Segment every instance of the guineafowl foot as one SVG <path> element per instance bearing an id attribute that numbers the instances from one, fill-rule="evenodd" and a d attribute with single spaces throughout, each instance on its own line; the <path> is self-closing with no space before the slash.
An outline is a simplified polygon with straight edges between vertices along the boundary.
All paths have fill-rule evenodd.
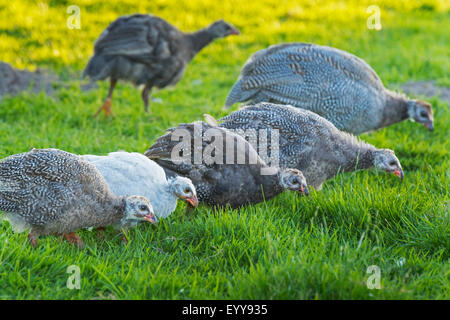
<path id="1" fill-rule="evenodd" d="M 149 107 L 149 98 L 144 96 L 143 97 L 144 105 L 144 109 L 146 113 L 151 115 L 152 113 L 151 109 Z"/>
<path id="2" fill-rule="evenodd" d="M 64 234 L 64 239 L 65 237 L 66 241 L 72 244 L 77 246 L 79 248 L 83 248 L 84 245 L 81 239 L 77 234 L 72 232 L 73 233 L 70 233 Z"/>
<path id="3" fill-rule="evenodd" d="M 112 100 L 113 99 L 109 98 L 108 99 L 107 98 L 101 107 L 100 107 L 94 115 L 94 117 L 97 117 L 99 113 L 100 113 L 103 109 L 105 118 L 106 118 L 109 116 L 114 117 L 114 115 L 112 111 L 111 110 L 111 104 Z"/>
<path id="4" fill-rule="evenodd" d="M 98 238 L 100 238 L 101 241 L 103 241 L 103 237 L 101 233 L 102 232 L 106 229 L 104 227 L 100 227 L 96 229 Z"/>
<path id="5" fill-rule="evenodd" d="M 35 248 L 37 244 L 38 235 L 34 234 L 31 230 L 30 233 L 28 235 L 28 239 L 32 247 Z"/>
<path id="6" fill-rule="evenodd" d="M 122 233 L 121 235 L 122 241 L 126 244 L 124 245 L 128 245 L 128 240 L 125 233 Z"/>

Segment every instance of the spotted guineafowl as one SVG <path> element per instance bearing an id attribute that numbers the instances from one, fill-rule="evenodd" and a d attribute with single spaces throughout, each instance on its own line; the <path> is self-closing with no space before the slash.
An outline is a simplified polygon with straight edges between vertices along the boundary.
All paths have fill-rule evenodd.
<path id="1" fill-rule="evenodd" d="M 94 54 L 84 70 L 83 77 L 88 76 L 94 81 L 110 78 L 110 86 L 108 96 L 101 108 L 97 111 L 96 116 L 103 110 L 106 116 L 113 115 L 111 111 L 111 101 L 114 88 L 119 79 L 131 81 L 134 85 L 145 85 L 141 95 L 147 112 L 149 97 L 152 87 L 163 88 L 167 86 L 174 85 L 181 79 L 187 65 L 200 50 L 217 38 L 240 33 L 234 26 L 222 20 L 217 21 L 205 28 L 193 33 L 184 33 L 161 18 L 153 15 L 135 14 L 120 17 L 109 25 L 101 34 L 95 43 Z"/>
<path id="2" fill-rule="evenodd" d="M 433 112 L 430 104 L 420 100 L 414 100 L 385 88 L 377 74 L 365 61 L 347 52 L 326 46 L 304 43 L 289 43 L 269 47 L 252 55 L 245 64 L 237 81 L 229 94 L 224 109 L 238 102 L 246 102 L 250 103 L 269 102 L 291 105 L 312 111 L 322 116 L 333 123 L 337 128 L 354 134 L 358 134 L 388 126 L 409 118 L 425 125 L 431 132 L 433 128 Z"/>
<path id="3" fill-rule="evenodd" d="M 117 197 L 111 192 L 102 176 L 94 166 L 79 156 L 56 149 L 34 149 L 29 152 L 10 156 L 0 161 L 0 210 L 4 212 L 2 219 L 9 220 L 14 229 L 20 232 L 30 229 L 29 238 L 31 244 L 35 246 L 39 236 L 44 235 L 56 234 L 64 237 L 70 242 L 82 247 L 82 241 L 74 232 L 82 228 L 101 228 L 112 224 L 119 228 L 126 227 L 130 222 L 143 221 L 156 222 L 152 207 L 148 200 L 144 197 L 139 196 Z"/>
<path id="4" fill-rule="evenodd" d="M 280 167 L 295 168 L 302 171 L 306 178 L 308 185 L 320 190 L 323 182 L 332 178 L 340 172 L 350 172 L 361 169 L 369 169 L 374 167 L 378 169 L 393 173 L 403 179 L 403 172 L 399 161 L 392 150 L 386 149 L 379 149 L 358 139 L 353 135 L 339 130 L 329 121 L 310 111 L 286 105 L 280 105 L 269 103 L 260 103 L 255 105 L 249 105 L 219 120 L 222 127 L 240 134 L 251 136 L 252 132 L 261 135 L 260 130 L 266 133 L 268 146 L 263 148 L 270 150 L 279 150 L 278 156 L 267 152 L 267 156 L 278 161 Z M 272 133 L 280 137 L 273 142 L 278 144 L 277 148 L 272 147 Z M 256 146 L 259 153 L 261 153 L 260 147 Z"/>

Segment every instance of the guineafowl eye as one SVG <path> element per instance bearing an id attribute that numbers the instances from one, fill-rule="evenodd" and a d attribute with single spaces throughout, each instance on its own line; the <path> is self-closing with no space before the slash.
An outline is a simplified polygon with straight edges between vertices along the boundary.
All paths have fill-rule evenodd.
<path id="1" fill-rule="evenodd" d="M 140 205 L 139 208 L 140 211 L 149 211 L 149 208 L 148 207 L 144 205 Z"/>
<path id="2" fill-rule="evenodd" d="M 290 180 L 291 184 L 294 185 L 299 185 L 301 183 L 300 179 L 296 176 L 292 176 Z"/>
<path id="3" fill-rule="evenodd" d="M 412 117 L 416 122 L 421 123 L 427 127 L 429 131 L 433 131 L 434 127 L 433 122 L 433 114 L 431 106 L 432 105 L 428 103 L 420 100 L 415 100 L 411 102 L 410 103 L 414 109 L 413 110 L 414 113 Z"/>

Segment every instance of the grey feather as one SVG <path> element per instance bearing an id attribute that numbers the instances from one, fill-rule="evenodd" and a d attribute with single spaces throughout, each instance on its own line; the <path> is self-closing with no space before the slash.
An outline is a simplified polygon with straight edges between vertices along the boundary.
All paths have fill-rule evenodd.
<path id="1" fill-rule="evenodd" d="M 102 227 L 112 224 L 118 225 L 127 218 L 128 206 L 133 203 L 145 205 L 151 207 L 147 199 L 140 197 L 118 197 L 113 194 L 99 172 L 93 165 L 76 155 L 56 149 L 34 149 L 29 152 L 10 156 L 0 161 L 0 210 L 5 211 L 4 216 L 19 228 L 20 232 L 30 227 L 32 233 L 36 236 L 42 235 L 71 233 L 81 228 L 96 227 Z"/>
<path id="2" fill-rule="evenodd" d="M 385 149 L 379 149 L 358 139 L 350 134 L 339 130 L 329 121 L 310 111 L 291 106 L 268 103 L 261 103 L 254 105 L 249 105 L 220 119 L 220 126 L 229 130 L 245 130 L 249 129 L 260 130 L 267 130 L 268 138 L 272 135 L 274 129 L 279 131 L 279 163 L 282 168 L 295 168 L 302 171 L 306 178 L 308 184 L 319 190 L 323 182 L 334 177 L 339 172 L 349 172 L 361 169 L 368 169 L 375 166 L 386 171 L 393 171 L 402 167 L 392 151 Z M 393 161 L 397 162 L 392 169 L 380 163 L 376 164 L 376 159 L 383 159 L 383 163 Z M 269 138 L 268 150 L 268 157 L 273 156 L 270 152 L 272 146 Z M 261 153 L 258 145 L 257 150 Z"/>
<path id="3" fill-rule="evenodd" d="M 291 105 L 312 111 L 324 117 L 333 123 L 339 129 L 356 134 L 381 128 L 406 119 L 411 116 L 411 109 L 415 109 L 417 101 L 387 90 L 374 70 L 363 60 L 347 52 L 326 46 L 304 43 L 290 43 L 272 46 L 267 49 L 261 50 L 252 55 L 244 65 L 238 80 L 229 93 L 225 106 L 228 107 L 237 102 L 259 103 L 264 101 Z M 421 122 L 432 120 L 431 106 L 425 107 L 428 114 L 426 119 Z"/>

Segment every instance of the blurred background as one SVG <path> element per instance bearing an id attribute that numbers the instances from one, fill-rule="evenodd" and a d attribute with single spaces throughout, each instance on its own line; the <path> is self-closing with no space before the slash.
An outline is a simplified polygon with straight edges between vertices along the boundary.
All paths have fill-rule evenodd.
<path id="1" fill-rule="evenodd" d="M 293 41 L 313 42 L 336 47 L 349 51 L 363 58 L 378 71 L 384 82 L 401 81 L 426 77 L 449 83 L 449 1 L 418 0 L 402 1 L 333 1 L 263 0 L 246 2 L 244 6 L 241 1 L 204 1 L 196 0 L 184 1 L 168 0 L 134 1 L 81 0 L 77 1 L 54 0 L 48 1 L 16 1 L 0 0 L 0 60 L 10 63 L 19 68 L 34 68 L 38 66 L 48 66 L 58 70 L 69 67 L 75 70 L 83 69 L 93 51 L 93 42 L 107 25 L 121 15 L 135 13 L 153 13 L 165 19 L 183 31 L 193 31 L 221 18 L 231 22 L 241 30 L 241 36 L 218 41 L 195 59 L 199 64 L 207 59 L 236 73 L 250 53 L 274 43 Z M 366 23 L 370 15 L 366 10 L 371 4 L 380 7 L 381 31 L 369 30 Z M 80 7 L 81 29 L 71 29 L 67 28 L 67 21 L 71 14 L 67 13 L 67 8 L 72 5 Z"/>

